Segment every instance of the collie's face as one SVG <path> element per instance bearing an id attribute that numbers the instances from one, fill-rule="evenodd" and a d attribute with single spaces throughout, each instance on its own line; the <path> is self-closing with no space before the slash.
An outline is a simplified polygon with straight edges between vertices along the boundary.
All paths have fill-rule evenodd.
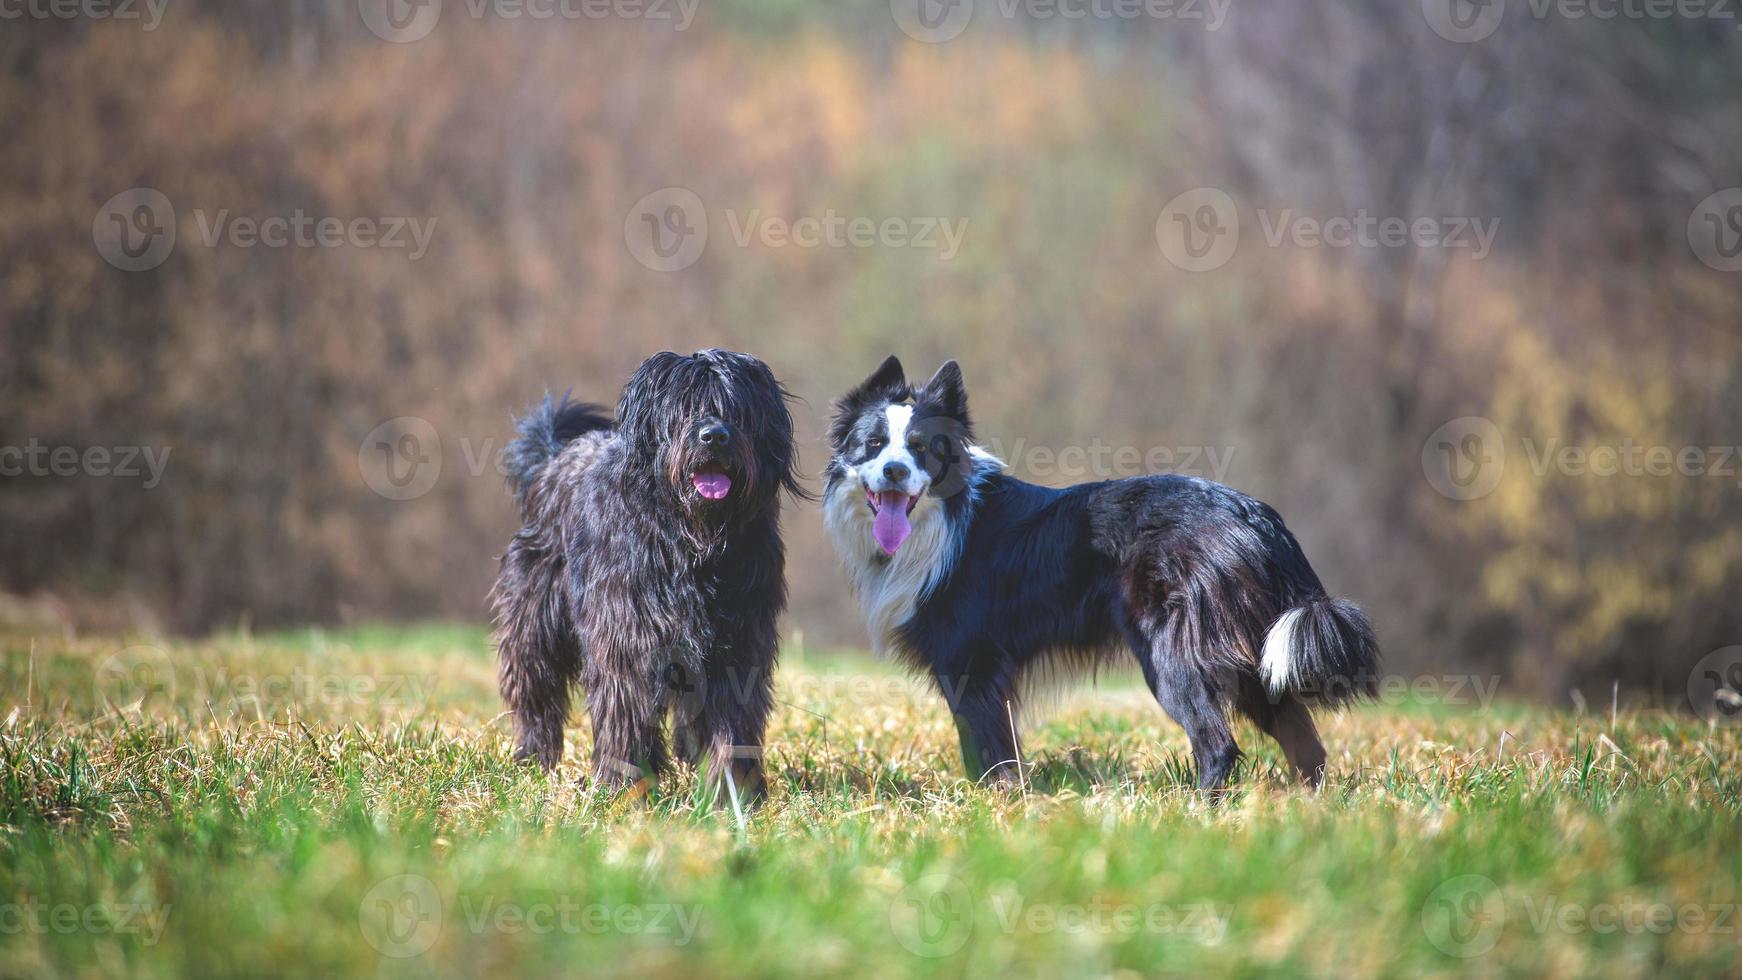
<path id="1" fill-rule="evenodd" d="M 833 455 L 828 474 L 828 494 L 836 507 L 863 507 L 862 517 L 872 541 L 886 554 L 894 557 L 912 534 L 915 522 L 927 516 L 922 508 L 938 508 L 938 501 L 960 490 L 970 442 L 966 406 L 959 368 L 953 361 L 946 363 L 932 380 L 917 390 L 908 385 L 898 359 L 890 356 L 876 372 L 838 402 L 831 432 Z M 863 499 L 843 502 L 836 499 L 838 494 L 852 494 Z"/>

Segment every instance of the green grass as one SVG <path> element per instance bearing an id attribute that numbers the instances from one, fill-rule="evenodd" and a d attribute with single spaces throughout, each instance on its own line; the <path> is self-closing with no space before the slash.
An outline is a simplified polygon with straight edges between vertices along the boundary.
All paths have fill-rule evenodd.
<path id="1" fill-rule="evenodd" d="M 1333 773 L 1316 797 L 1287 784 L 1276 749 L 1245 727 L 1239 788 L 1218 808 L 1193 793 L 1186 741 L 1139 688 L 1119 677 L 1069 698 L 1029 733 L 1027 790 L 992 790 L 961 779 L 952 726 L 939 700 L 901 675 L 856 657 L 787 654 L 770 742 L 770 804 L 743 820 L 703 799 L 691 774 L 673 776 L 646 802 L 598 797 L 577 789 L 587 736 L 577 724 L 563 768 L 551 778 L 511 764 L 486 638 L 476 628 L 440 627 L 222 637 L 199 643 L 69 638 L 16 626 L 0 633 L 0 976 L 308 974 L 437 977 L 517 973 L 700 975 L 1416 974 L 1736 975 L 1741 954 L 1740 730 L 1652 712 L 1583 718 L 1510 703 L 1483 709 L 1403 701 L 1322 718 Z"/>

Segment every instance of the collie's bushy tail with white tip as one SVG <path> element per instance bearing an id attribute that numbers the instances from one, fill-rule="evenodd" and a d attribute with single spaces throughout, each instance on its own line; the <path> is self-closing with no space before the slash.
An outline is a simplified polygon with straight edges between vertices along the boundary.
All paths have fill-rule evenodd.
<path id="1" fill-rule="evenodd" d="M 1313 704 L 1339 705 L 1376 694 L 1379 663 L 1378 645 L 1371 625 L 1360 608 L 1348 599 L 1321 597 L 1284 612 L 1267 631 L 1260 661 L 1260 673 L 1271 696 L 1289 694 Z"/>

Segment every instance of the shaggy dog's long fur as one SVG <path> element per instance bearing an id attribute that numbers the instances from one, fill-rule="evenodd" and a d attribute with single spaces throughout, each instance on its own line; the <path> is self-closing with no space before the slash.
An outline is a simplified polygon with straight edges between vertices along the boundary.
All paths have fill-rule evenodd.
<path id="1" fill-rule="evenodd" d="M 1339 703 L 1374 690 L 1379 652 L 1370 625 L 1353 602 L 1330 598 L 1293 537 L 1273 508 L 1223 485 L 1193 478 L 1163 474 L 1054 489 L 1017 481 L 975 443 L 960 369 L 949 361 L 923 387 L 913 388 L 894 357 L 837 403 L 824 502 L 827 526 L 852 578 L 876 648 L 890 650 L 934 678 L 956 718 L 964 761 L 975 777 L 1015 778 L 1019 755 L 1014 725 L 1023 683 L 1052 668 L 1091 667 L 1125 647 L 1133 652 L 1156 699 L 1189 734 L 1202 788 L 1220 790 L 1240 756 L 1224 710 L 1230 703 L 1278 741 L 1303 781 L 1317 785 L 1326 760 L 1307 705 Z"/>
<path id="2" fill-rule="evenodd" d="M 760 761 L 777 645 L 776 621 L 786 602 L 780 508 L 782 490 L 801 496 L 786 391 L 763 362 L 746 354 L 706 349 L 690 356 L 661 352 L 644 362 L 622 391 L 615 422 L 596 406 L 547 399 L 519 423 L 520 437 L 507 450 L 509 477 L 525 522 L 503 557 L 493 596 L 502 694 L 515 719 L 518 756 L 552 769 L 563 755 L 563 731 L 575 682 L 585 688 L 594 737 L 593 775 L 602 786 L 645 788 L 670 762 L 663 726 L 670 713 L 679 753 L 747 797 L 759 796 L 765 788 Z"/>

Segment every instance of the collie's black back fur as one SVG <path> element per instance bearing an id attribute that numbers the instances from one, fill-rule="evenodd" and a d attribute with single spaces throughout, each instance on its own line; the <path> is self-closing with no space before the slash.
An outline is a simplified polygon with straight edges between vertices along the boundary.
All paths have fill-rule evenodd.
<path id="1" fill-rule="evenodd" d="M 877 642 L 935 678 L 958 721 L 965 760 L 975 775 L 1011 776 L 1018 750 L 1012 727 L 1024 680 L 1050 667 L 1092 666 L 1124 648 L 1134 653 L 1156 698 L 1190 735 L 1204 786 L 1219 788 L 1238 756 L 1223 709 L 1231 704 L 1279 740 L 1304 779 L 1317 782 L 1325 758 L 1305 706 L 1339 704 L 1375 690 L 1379 654 L 1370 624 L 1355 604 L 1329 597 L 1296 540 L 1272 508 L 1227 486 L 1187 476 L 1157 475 L 1053 489 L 1019 481 L 975 446 L 959 369 L 949 363 L 925 387 L 910 387 L 893 358 L 838 404 L 824 505 L 828 524 L 858 588 Z M 888 485 L 884 473 L 906 474 L 909 464 L 924 468 L 927 497 L 912 510 L 912 536 L 890 556 L 865 544 L 865 526 Z M 908 441 L 905 455 L 890 445 L 897 429 Z"/>
<path id="2" fill-rule="evenodd" d="M 509 545 L 493 595 L 502 693 L 515 717 L 519 755 L 551 768 L 560 760 L 571 687 L 577 682 L 586 690 L 594 735 L 594 777 L 618 787 L 650 779 L 668 764 L 663 724 L 670 714 L 681 753 L 749 795 L 761 790 L 760 750 L 771 693 L 778 616 L 785 604 L 784 553 L 779 526 L 781 493 L 800 493 L 787 393 L 764 363 L 746 354 L 707 349 L 692 355 L 658 353 L 643 363 L 621 393 L 615 426 L 597 407 L 546 398 L 520 424 L 521 437 L 509 451 L 509 478 L 522 506 L 524 525 Z"/>

